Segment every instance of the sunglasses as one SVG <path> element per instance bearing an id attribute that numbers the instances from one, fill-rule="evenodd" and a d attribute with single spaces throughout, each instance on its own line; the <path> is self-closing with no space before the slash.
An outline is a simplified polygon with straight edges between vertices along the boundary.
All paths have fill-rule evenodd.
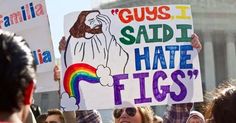
<path id="1" fill-rule="evenodd" d="M 135 116 L 136 112 L 137 112 L 136 108 L 132 107 L 131 108 L 121 109 L 115 109 L 113 113 L 114 118 L 119 119 L 117 118 L 121 118 L 120 117 L 124 111 L 127 112 L 125 113 L 132 117 Z"/>

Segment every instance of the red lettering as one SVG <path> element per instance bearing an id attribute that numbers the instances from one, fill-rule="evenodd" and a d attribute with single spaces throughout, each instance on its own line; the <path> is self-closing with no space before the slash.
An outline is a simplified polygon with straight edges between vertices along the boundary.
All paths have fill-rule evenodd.
<path id="1" fill-rule="evenodd" d="M 160 19 L 164 19 L 162 20 L 166 19 L 170 19 L 171 15 L 168 13 L 166 12 L 170 10 L 169 6 L 160 6 L 158 9 L 159 13 L 158 18 Z"/>
<path id="2" fill-rule="evenodd" d="M 140 12 L 141 16 L 139 16 L 138 8 L 134 8 L 134 16 L 135 20 L 139 22 L 144 20 L 145 18 L 145 12 L 144 8 L 141 8 L 141 14 Z"/>
<path id="3" fill-rule="evenodd" d="M 31 19 L 31 13 L 30 15 L 29 5 L 27 3 L 25 6 L 27 18 L 28 20 Z"/>
<path id="4" fill-rule="evenodd" d="M 159 6 L 154 7 L 144 7 L 127 9 L 121 9 L 118 14 L 120 20 L 124 23 L 129 23 L 133 21 L 135 21 L 140 22 L 146 20 L 144 19 L 151 21 L 156 21 L 157 19 L 162 20 L 170 19 L 171 17 L 170 13 L 167 12 L 171 9 L 170 8 L 169 6 Z"/>
<path id="5" fill-rule="evenodd" d="M 42 64 L 43 62 L 42 54 L 40 49 L 38 49 L 38 53 L 39 63 Z"/>
<path id="6" fill-rule="evenodd" d="M 129 14 L 132 14 L 130 10 L 128 9 L 122 9 L 118 14 L 118 15 L 120 19 L 123 23 L 129 23 L 133 20 L 133 16 Z M 124 14 L 127 13 L 128 15 L 124 17 Z"/>
<path id="7" fill-rule="evenodd" d="M 12 13 L 10 16 L 11 25 L 12 24 L 16 24 L 23 21 L 23 19 L 20 11 L 19 11 L 15 13 Z"/>
<path id="8" fill-rule="evenodd" d="M 43 5 L 42 4 L 38 4 L 35 6 L 36 12 L 36 14 L 37 16 L 44 15 Z"/>
<path id="9" fill-rule="evenodd" d="M 147 20 L 152 21 L 156 20 L 157 18 L 157 14 L 158 8 L 157 7 L 153 7 L 153 10 L 150 10 L 150 7 L 146 7 L 146 9 L 147 17 L 146 15 Z M 151 17 L 152 16 L 154 17 Z"/>
<path id="10" fill-rule="evenodd" d="M 0 16 L 0 29 L 2 29 L 3 20 L 3 16 L 1 14 Z"/>

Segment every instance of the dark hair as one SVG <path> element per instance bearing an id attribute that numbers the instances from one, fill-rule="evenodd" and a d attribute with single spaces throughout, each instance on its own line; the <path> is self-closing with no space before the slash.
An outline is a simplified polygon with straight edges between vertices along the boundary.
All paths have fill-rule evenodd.
<path id="1" fill-rule="evenodd" d="M 56 115 L 58 115 L 60 119 L 61 123 L 65 123 L 65 119 L 63 113 L 58 109 L 52 109 L 48 110 L 47 114 L 48 112 L 47 116 Z"/>
<path id="2" fill-rule="evenodd" d="M 101 13 L 97 10 L 92 10 L 90 11 L 82 11 L 79 15 L 76 21 L 72 27 L 71 27 L 70 31 L 69 31 L 72 36 L 76 38 L 85 37 L 85 32 L 89 32 L 91 30 L 90 27 L 85 24 L 86 16 L 91 13 L 96 12 L 100 13 L 99 14 Z M 100 29 L 95 31 L 96 32 L 90 32 L 92 33 L 96 33 L 94 34 L 102 32 L 101 30 L 101 26 L 100 25 Z"/>
<path id="3" fill-rule="evenodd" d="M 37 123 L 45 123 L 46 117 L 47 119 L 47 114 L 44 113 L 44 114 L 39 115 L 36 119 Z"/>
<path id="4" fill-rule="evenodd" d="M 215 123 L 224 123 L 222 122 L 229 123 L 234 123 L 236 120 L 236 87 L 232 85 L 227 82 L 219 86 L 213 93 L 213 95 L 211 95 L 212 100 L 209 100 L 207 106 L 206 105 L 205 117 L 208 119 L 213 119 Z"/>
<path id="5" fill-rule="evenodd" d="M 28 45 L 25 40 L 21 37 L 9 32 L 0 30 L 0 101 L 0 111 L 13 113 L 20 110 L 22 105 L 24 104 L 25 94 L 25 90 L 35 77 L 36 66 L 34 62 L 34 60 Z"/>

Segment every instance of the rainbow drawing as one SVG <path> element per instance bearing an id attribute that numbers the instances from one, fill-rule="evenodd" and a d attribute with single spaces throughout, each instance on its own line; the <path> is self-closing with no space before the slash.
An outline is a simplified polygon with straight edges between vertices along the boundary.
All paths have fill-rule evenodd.
<path id="1" fill-rule="evenodd" d="M 87 64 L 83 63 L 75 63 L 77 64 L 72 64 L 72 65 L 68 67 L 64 75 L 64 78 L 63 83 L 65 91 L 67 92 L 70 97 L 75 97 L 77 106 L 80 102 L 80 99 L 79 84 L 81 80 L 83 80 L 89 83 L 99 83 L 99 77 L 97 77 L 96 72 L 97 69 Z"/>

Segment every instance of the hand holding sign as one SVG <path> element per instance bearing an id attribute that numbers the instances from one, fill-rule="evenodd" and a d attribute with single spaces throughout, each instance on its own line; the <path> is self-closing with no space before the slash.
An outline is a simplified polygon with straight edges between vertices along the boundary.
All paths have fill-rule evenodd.
<path id="1" fill-rule="evenodd" d="M 197 49 L 199 53 L 202 48 L 202 46 L 199 40 L 199 39 L 198 35 L 194 33 L 192 36 L 192 40 L 191 43 L 193 48 L 197 48 Z"/>

